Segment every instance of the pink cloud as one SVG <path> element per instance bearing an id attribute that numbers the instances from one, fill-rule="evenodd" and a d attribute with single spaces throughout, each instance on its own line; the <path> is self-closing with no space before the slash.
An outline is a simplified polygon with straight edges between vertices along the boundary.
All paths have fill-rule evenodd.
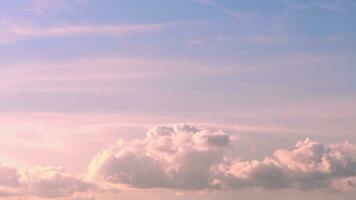
<path id="1" fill-rule="evenodd" d="M 122 190 L 136 188 L 144 189 L 161 188 L 196 191 L 205 190 L 231 190 L 244 188 L 281 189 L 287 188 L 303 190 L 314 189 L 324 189 L 340 191 L 348 191 L 356 189 L 354 182 L 356 174 L 356 162 L 352 156 L 356 149 L 355 144 L 345 143 L 327 145 L 307 139 L 296 144 L 294 148 L 288 149 L 284 148 L 275 150 L 273 154 L 261 159 L 242 159 L 231 151 L 238 143 L 239 138 L 216 128 L 202 128 L 185 124 L 155 126 L 142 137 L 134 139 L 119 139 L 115 144 L 108 147 L 104 143 L 100 145 L 100 139 L 107 137 L 102 134 L 95 136 L 95 142 L 90 143 L 89 147 L 101 146 L 105 149 L 100 151 L 96 148 L 96 155 L 92 158 L 86 173 L 67 173 L 60 167 L 33 167 L 25 166 L 21 168 L 3 164 L 0 165 L 0 194 L 4 196 L 44 198 L 95 198 L 90 194 L 116 192 L 120 187 Z M 48 118 L 48 115 L 34 114 L 32 120 L 41 119 L 38 121 L 53 127 L 67 125 L 68 130 L 89 125 L 98 120 L 105 124 L 109 120 L 108 116 L 99 116 L 94 120 L 92 116 L 84 117 L 72 116 L 70 126 L 66 120 L 68 116 L 59 114 Z M 73 154 L 77 151 L 68 146 L 62 145 Z M 110 141 L 117 140 L 117 135 L 113 135 L 106 139 Z M 83 144 L 74 144 L 82 149 Z M 79 162 L 78 158 L 69 162 Z M 35 155 L 40 156 L 35 152 L 31 152 Z M 21 122 L 21 114 L 18 119 Z M 57 118 L 54 122 L 51 118 Z M 83 140 L 88 136 L 82 136 Z M 34 141 L 31 137 L 28 141 Z M 260 148 L 257 144 L 254 148 Z M 91 128 L 85 129 L 90 132 Z"/>
<path id="2" fill-rule="evenodd" d="M 356 174 L 356 162 L 353 160 L 347 144 L 325 145 L 308 139 L 298 142 L 294 149 L 278 149 L 273 155 L 261 160 L 242 160 L 237 157 L 231 156 L 226 153 L 231 141 L 230 136 L 223 132 L 197 128 L 183 124 L 178 124 L 173 126 L 159 126 L 147 132 L 146 138 L 129 142 L 120 141 L 116 146 L 105 150 L 95 156 L 88 168 L 88 175 L 95 180 L 101 180 L 116 184 L 122 184 L 138 188 L 172 188 L 184 190 L 220 189 L 227 188 L 233 189 L 248 188 L 280 189 L 285 188 L 291 188 L 304 190 L 317 189 L 336 189 L 334 181 L 340 179 L 349 178 L 351 188 L 353 178 Z M 337 184 L 346 184 L 341 182 Z"/>
<path id="3" fill-rule="evenodd" d="M 69 197 L 77 193 L 85 193 L 97 190 L 97 186 L 93 183 L 91 183 L 78 176 L 72 175 L 64 172 L 61 168 L 45 167 L 38 167 L 30 169 L 22 169 L 8 166 L 1 164 L 0 167 L 0 175 L 1 173 L 0 182 L 0 195 L 7 197 L 9 196 L 18 197 L 33 197 L 48 198 Z"/>
<path id="4" fill-rule="evenodd" d="M 147 32 L 157 31 L 169 26 L 168 24 L 116 24 L 94 25 L 89 24 L 79 25 L 71 25 L 41 26 L 30 24 L 32 23 L 25 23 L 20 24 L 6 21 L 2 20 L 0 24 L 1 29 L 0 34 L 0 43 L 9 43 L 33 38 L 37 38 L 68 37 L 75 37 L 85 35 L 95 35 L 122 36 L 129 34 Z"/>

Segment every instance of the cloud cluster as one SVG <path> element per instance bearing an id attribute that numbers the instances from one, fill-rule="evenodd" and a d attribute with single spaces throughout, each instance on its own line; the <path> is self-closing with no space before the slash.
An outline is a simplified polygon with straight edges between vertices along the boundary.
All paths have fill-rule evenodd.
<path id="1" fill-rule="evenodd" d="M 80 177 L 65 173 L 62 168 L 46 167 L 35 167 L 37 168 L 23 170 L 1 164 L 0 167 L 0 196 L 2 197 L 9 196 L 7 197 L 16 196 L 16 197 L 23 196 L 30 196 L 42 198 L 51 198 L 68 197 L 75 194 L 80 193 L 84 193 L 92 190 L 96 190 L 96 185 L 87 181 Z"/>
<path id="2" fill-rule="evenodd" d="M 290 150 L 282 149 L 275 151 L 272 157 L 267 157 L 262 161 L 252 160 L 254 161 L 243 161 L 236 159 L 228 162 L 221 165 L 223 175 L 223 179 L 227 186 L 235 188 L 248 187 L 250 186 L 270 189 L 287 188 L 295 188 L 305 190 L 324 188 L 335 188 L 332 183 L 337 179 L 347 177 L 353 177 L 356 173 L 356 163 L 352 159 L 349 151 L 345 151 L 344 145 L 327 146 L 317 142 L 308 139 L 297 143 L 294 149 Z"/>
<path id="3" fill-rule="evenodd" d="M 308 139 L 298 142 L 293 149 L 277 149 L 274 154 L 261 160 L 243 160 L 235 156 L 228 155 L 228 148 L 234 148 L 231 144 L 234 137 L 221 131 L 213 131 L 197 128 L 184 124 L 179 124 L 172 126 L 159 126 L 149 130 L 144 139 L 126 142 L 119 139 L 118 144 L 101 152 L 94 157 L 88 168 L 88 174 L 90 178 L 116 184 L 121 184 L 137 188 L 169 188 L 187 190 L 220 189 L 258 188 L 269 189 L 293 188 L 304 190 L 316 189 L 351 190 L 356 188 L 356 163 L 351 156 L 353 145 L 347 143 L 334 145 L 325 145 Z"/>
<path id="4" fill-rule="evenodd" d="M 94 199 L 94 194 L 106 192 L 115 193 L 122 186 L 145 189 L 154 188 L 165 188 L 179 190 L 231 190 L 245 188 L 258 188 L 270 190 L 287 188 L 305 190 L 326 189 L 336 191 L 348 191 L 356 189 L 356 163 L 353 157 L 356 151 L 355 145 L 346 143 L 327 145 L 307 139 L 299 142 L 291 149 L 278 149 L 271 155 L 259 160 L 244 160 L 232 154 L 233 150 L 239 142 L 237 137 L 218 130 L 211 130 L 198 128 L 184 124 L 177 124 L 172 126 L 158 126 L 148 131 L 145 138 L 128 141 L 119 140 L 115 145 L 100 152 L 92 160 L 84 177 L 66 173 L 62 168 L 54 167 L 39 167 L 22 169 L 0 164 L 0 197 L 28 197 L 44 199 L 48 198 L 65 199 Z"/>
<path id="5" fill-rule="evenodd" d="M 97 155 L 92 161 L 88 169 L 89 177 L 104 180 L 113 183 L 119 183 L 141 188 L 150 188 L 157 187 L 187 189 L 193 190 L 197 189 L 214 188 L 214 177 L 211 172 L 211 166 L 222 161 L 223 155 L 223 149 L 228 146 L 231 139 L 229 135 L 219 131 L 215 132 L 199 129 L 184 124 L 171 127 L 160 126 L 150 130 L 145 139 L 128 142 L 119 141 L 119 143 L 116 147 L 105 150 Z"/>

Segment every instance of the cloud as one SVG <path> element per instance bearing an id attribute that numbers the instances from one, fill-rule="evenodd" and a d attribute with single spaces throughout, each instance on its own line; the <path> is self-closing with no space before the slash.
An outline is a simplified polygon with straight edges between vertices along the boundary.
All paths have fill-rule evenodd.
<path id="1" fill-rule="evenodd" d="M 266 34 L 264 35 L 253 35 L 238 37 L 231 37 L 219 36 L 215 39 L 218 41 L 223 42 L 229 42 L 246 43 L 253 44 L 272 45 L 282 45 L 287 43 L 288 41 L 288 37 L 284 34 L 272 34 L 268 35 Z"/>
<path id="2" fill-rule="evenodd" d="M 53 10 L 62 10 L 66 8 L 67 6 L 67 5 L 64 0 L 31 0 L 27 3 L 30 4 L 23 9 L 26 11 L 28 11 L 38 15 L 43 14 L 50 9 Z M 51 9 L 51 8 L 55 8 L 56 9 Z"/>
<path id="3" fill-rule="evenodd" d="M 0 165 L 0 186 L 3 187 L 12 187 L 19 186 L 20 184 L 20 175 L 16 168 L 12 168 L 12 167 L 1 164 Z"/>
<path id="4" fill-rule="evenodd" d="M 321 1 L 316 1 L 314 4 L 314 6 L 320 9 L 327 11 L 329 11 L 342 14 L 348 13 L 347 12 L 344 7 L 344 6 L 341 1 L 335 0 L 329 1 L 323 0 L 319 0 Z"/>
<path id="5" fill-rule="evenodd" d="M 333 181 L 331 186 L 332 188 L 333 189 L 337 191 L 343 191 L 345 192 L 355 190 L 356 186 L 356 176 L 352 177 L 350 177 L 338 179 Z"/>
<path id="6" fill-rule="evenodd" d="M 60 167 L 49 167 L 19 168 L 0 164 L 0 197 L 62 198 L 71 199 L 94 199 L 94 195 L 101 193 L 115 193 L 126 187 L 145 189 L 162 188 L 185 191 L 218 190 L 238 190 L 244 188 L 256 188 L 268 190 L 290 189 L 309 190 L 325 189 L 340 192 L 356 190 L 356 163 L 353 157 L 356 146 L 347 142 L 343 143 L 328 145 L 307 139 L 296 143 L 294 148 L 289 149 L 283 148 L 262 159 L 243 159 L 239 157 L 232 151 L 236 144 L 239 145 L 239 137 L 217 130 L 199 128 L 185 124 L 176 124 L 169 126 L 156 126 L 147 132 L 145 138 L 126 141 L 119 139 L 116 144 L 98 153 L 92 160 L 85 175 L 69 174 Z"/>
<path id="7" fill-rule="evenodd" d="M 109 56 L 111 57 L 86 58 L 67 60 L 62 60 L 46 62 L 26 63 L 21 63 L 13 64 L 9 67 L 1 69 L 2 76 L 0 90 L 11 92 L 22 90 L 23 92 L 31 90 L 31 93 L 38 91 L 71 91 L 82 92 L 97 91 L 104 92 L 117 90 L 117 85 L 126 85 L 134 81 L 146 79 L 149 77 L 156 77 L 161 71 L 157 72 L 156 68 L 163 66 L 167 66 L 168 64 L 146 59 L 130 58 L 119 56 Z M 124 92 L 128 89 L 123 87 L 120 91 Z M 121 84 L 111 84 L 118 81 Z M 150 70 L 146 69 L 150 66 Z M 22 87 L 26 84 L 26 88 Z"/>
<path id="8" fill-rule="evenodd" d="M 26 6 L 22 10 L 27 11 L 37 15 L 42 15 L 50 13 L 55 13 L 66 10 L 71 6 L 69 5 L 73 3 L 76 5 L 80 5 L 84 6 L 89 4 L 89 0 L 29 0 Z"/>
<path id="9" fill-rule="evenodd" d="M 282 0 L 283 4 L 284 3 L 290 7 L 296 10 L 304 10 L 309 9 L 309 6 L 299 1 L 289 0 Z"/>
<path id="10" fill-rule="evenodd" d="M 97 188 L 95 184 L 89 182 L 78 176 L 72 175 L 64 172 L 62 168 L 48 167 L 39 167 L 28 169 L 23 170 L 15 167 L 12 167 L 1 164 L 0 167 L 0 196 L 28 197 L 31 196 L 33 197 L 48 198 L 69 197 L 78 193 L 85 193 L 91 191 L 95 191 Z"/>
<path id="11" fill-rule="evenodd" d="M 334 0 L 319 0 L 313 1 L 309 0 L 305 1 L 289 0 L 282 0 L 283 4 L 284 3 L 288 6 L 296 10 L 303 10 L 314 9 L 318 9 L 326 11 L 330 11 L 332 12 L 345 14 L 346 12 L 342 3 L 342 1 Z"/>
<path id="12" fill-rule="evenodd" d="M 95 185 L 86 181 L 83 179 L 64 172 L 62 168 L 44 167 L 38 167 L 24 172 L 22 180 L 26 186 L 28 193 L 32 195 L 46 198 L 65 197 L 70 196 L 75 193 L 86 192 L 91 189 L 95 189 Z"/>
<path id="13" fill-rule="evenodd" d="M 196 2 L 207 5 L 213 7 L 217 9 L 225 14 L 237 19 L 240 19 L 242 16 L 239 12 L 233 11 L 225 7 L 213 0 L 195 0 Z"/>
<path id="14" fill-rule="evenodd" d="M 277 189 L 290 188 L 302 190 L 321 189 L 340 190 L 340 185 L 348 185 L 350 189 L 355 189 L 353 176 L 356 176 L 356 163 L 351 156 L 353 145 L 346 143 L 334 145 L 326 145 L 308 139 L 298 142 L 293 149 L 277 149 L 274 154 L 261 160 L 245 160 L 229 154 L 228 149 L 233 148 L 231 144 L 234 137 L 221 131 L 213 131 L 194 127 L 184 124 L 177 124 L 172 126 L 159 126 L 148 131 L 144 139 L 127 142 L 120 140 L 116 146 L 103 151 L 94 157 L 88 168 L 88 176 L 94 180 L 100 180 L 115 184 L 126 185 L 136 188 L 166 188 L 186 190 L 225 189 L 257 188 L 270 189 Z"/>
<path id="15" fill-rule="evenodd" d="M 287 34 L 266 34 L 262 35 L 253 35 L 232 37 L 223 35 L 218 35 L 211 37 L 194 38 L 188 41 L 188 44 L 193 46 L 198 45 L 202 45 L 208 43 L 238 43 L 242 44 L 263 45 L 281 45 L 286 44 L 289 40 L 289 38 L 285 35 Z"/>
<path id="16" fill-rule="evenodd" d="M 30 24 L 21 24 L 2 21 L 0 24 L 1 29 L 0 34 L 0 43 L 9 43 L 24 40 L 35 38 L 42 38 L 65 37 L 77 37 L 85 35 L 102 35 L 117 36 L 121 36 L 129 34 L 147 32 L 159 30 L 167 25 L 161 24 L 116 24 L 94 25 L 87 24 L 85 25 L 75 25 L 71 24 L 67 25 L 45 26 L 41 26 Z"/>
<path id="17" fill-rule="evenodd" d="M 262 161 L 252 160 L 254 161 L 241 161 L 237 159 L 222 165 L 223 179 L 228 183 L 227 186 L 237 188 L 253 186 L 254 187 L 260 187 L 269 189 L 284 188 L 294 188 L 303 190 L 307 190 L 325 188 L 333 188 L 333 181 L 340 178 L 354 176 L 356 172 L 356 163 L 351 159 L 350 152 L 343 150 L 340 145 L 334 146 L 329 146 L 307 139 L 297 143 L 295 148 L 291 150 L 282 149 L 275 151 L 274 155 L 266 158 Z"/>
<path id="18" fill-rule="evenodd" d="M 72 59 L 64 59 L 36 62 L 20 62 L 2 63 L 3 66 L 8 66 L 0 69 L 0 91 L 7 94 L 32 93 L 75 92 L 78 94 L 84 93 L 89 94 L 103 94 L 126 93 L 126 94 L 139 93 L 156 81 L 164 81 L 169 77 L 175 78 L 178 75 L 189 77 L 201 76 L 222 75 L 229 73 L 234 73 L 240 69 L 235 69 L 219 71 L 216 65 L 202 61 L 183 61 L 178 59 L 130 57 L 123 56 L 118 55 L 100 56 L 84 57 Z"/>
<path id="19" fill-rule="evenodd" d="M 88 196 L 78 196 L 68 199 L 71 200 L 95 200 L 95 197 L 91 195 L 86 195 Z"/>
<path id="20" fill-rule="evenodd" d="M 115 149 L 108 149 L 95 156 L 88 168 L 88 173 L 91 178 L 107 181 L 113 183 L 125 184 L 139 188 L 153 188 L 158 187 L 183 189 L 192 190 L 197 189 L 214 188 L 213 180 L 210 172 L 212 164 L 220 162 L 222 158 L 223 148 L 229 145 L 230 140 L 230 136 L 222 132 L 213 132 L 202 129 L 198 129 L 184 124 L 171 127 L 161 126 L 151 129 L 144 140 L 137 140 L 133 142 L 120 142 Z"/>

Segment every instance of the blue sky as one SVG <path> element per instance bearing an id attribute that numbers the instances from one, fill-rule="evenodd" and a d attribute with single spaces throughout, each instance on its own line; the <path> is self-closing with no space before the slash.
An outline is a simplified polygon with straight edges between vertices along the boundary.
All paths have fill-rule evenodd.
<path id="1" fill-rule="evenodd" d="M 3 2 L 0 6 L 0 118 L 3 124 L 0 130 L 1 144 L 0 159 L 27 167 L 40 165 L 61 166 L 74 173 L 83 173 L 94 155 L 114 143 L 119 138 L 130 140 L 144 137 L 147 130 L 160 124 L 186 123 L 205 128 L 220 129 L 240 138 L 235 154 L 247 155 L 255 159 L 270 155 L 278 148 L 290 148 L 298 141 L 303 141 L 307 137 L 327 144 L 346 141 L 356 143 L 355 131 L 356 109 L 356 23 L 356 2 L 351 0 L 150 0 L 16 0 Z M 268 195 L 298 193 L 297 197 L 327 199 L 325 190 L 309 194 L 293 191 L 267 192 Z M 161 191 L 165 195 L 173 195 L 176 199 L 194 197 L 195 193 L 184 195 Z M 28 151 L 36 152 L 38 156 L 28 158 Z M 219 191 L 216 198 L 225 196 Z M 240 195 L 247 196 L 242 190 Z"/>

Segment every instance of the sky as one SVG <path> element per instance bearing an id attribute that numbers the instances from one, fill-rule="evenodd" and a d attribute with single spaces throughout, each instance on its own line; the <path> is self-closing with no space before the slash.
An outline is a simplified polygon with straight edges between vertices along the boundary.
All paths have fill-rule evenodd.
<path id="1" fill-rule="evenodd" d="M 356 33 L 356 2 L 351 0 L 107 0 L 14 0 L 1 2 L 0 11 L 0 200 L 117 200 L 150 200 L 161 199 L 178 200 L 195 199 L 199 200 L 240 199 L 264 200 L 268 199 L 317 200 L 354 199 L 356 192 Z"/>

